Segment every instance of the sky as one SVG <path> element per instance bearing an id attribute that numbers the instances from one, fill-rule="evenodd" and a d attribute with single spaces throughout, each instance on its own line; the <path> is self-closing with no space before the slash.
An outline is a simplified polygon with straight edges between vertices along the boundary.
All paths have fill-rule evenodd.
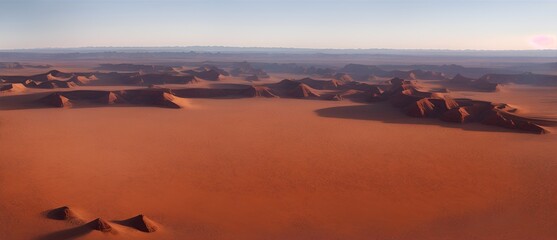
<path id="1" fill-rule="evenodd" d="M 103 0 L 0 0 L 0 49 L 98 47 L 216 46 L 254 47 L 323 48 L 348 49 L 362 48 L 417 49 L 453 49 L 506 50 L 557 49 L 557 0 L 325 0 Z"/>

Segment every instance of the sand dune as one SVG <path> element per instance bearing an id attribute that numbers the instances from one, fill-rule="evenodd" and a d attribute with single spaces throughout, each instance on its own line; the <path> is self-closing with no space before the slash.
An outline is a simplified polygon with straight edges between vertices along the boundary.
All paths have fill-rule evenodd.
<path id="1" fill-rule="evenodd" d="M 557 76 L 553 75 L 549 75 L 528 73 L 521 74 L 487 74 L 479 78 L 479 80 L 486 81 L 494 83 L 513 83 L 534 85 L 551 86 L 557 86 Z"/>
<path id="2" fill-rule="evenodd" d="M 438 66 L 421 65 L 390 66 L 359 60 L 353 66 L 347 62 L 291 63 L 280 55 L 281 63 L 266 63 L 268 56 L 258 55 L 249 63 L 239 63 L 236 54 L 210 62 L 193 52 L 190 58 L 176 58 L 160 53 L 148 53 L 121 65 L 113 56 L 121 53 L 103 53 L 105 66 L 98 67 L 99 60 L 33 60 L 29 65 L 53 64 L 57 71 L 24 68 L 7 68 L 0 71 L 2 85 L 24 86 L 25 91 L 0 94 L 0 240 L 143 239 L 304 239 L 491 240 L 556 239 L 557 203 L 556 134 L 551 134 L 557 127 L 556 88 L 548 84 L 521 85 L 528 79 L 542 79 L 546 77 L 517 74 L 510 69 L 448 65 Z M 461 85 L 451 85 L 448 77 L 459 73 L 467 77 Z M 482 90 L 484 83 L 499 85 L 498 91 Z M 485 74 L 491 74 L 489 79 L 478 79 Z M 53 88 L 39 88 L 40 83 Z M 150 59 L 159 54 L 167 57 Z M 542 135 L 523 133 L 551 133 Z"/>
<path id="3" fill-rule="evenodd" d="M 345 83 L 338 80 L 332 79 L 334 80 L 317 80 L 310 78 L 304 78 L 296 81 L 307 85 L 311 87 L 312 88 L 322 90 L 335 90 L 340 88 L 340 87 Z"/>
<path id="4" fill-rule="evenodd" d="M 62 220 L 67 221 L 73 224 L 77 224 L 77 225 L 85 223 L 85 221 L 72 209 L 66 206 L 64 206 L 59 208 L 53 209 L 47 212 L 47 217 L 51 219 L 58 220 Z"/>
<path id="5" fill-rule="evenodd" d="M 188 106 L 188 102 L 184 99 L 178 97 L 173 94 L 171 90 L 167 89 L 161 89 L 154 88 L 150 89 L 140 89 L 117 91 L 83 90 L 52 93 L 45 97 L 40 99 L 39 102 L 55 107 L 68 108 L 74 106 L 79 106 L 82 104 L 97 104 L 108 105 L 125 103 L 148 106 L 158 106 L 170 108 L 182 108 Z"/>
<path id="6" fill-rule="evenodd" d="M 85 99 L 88 103 L 107 105 L 118 103 L 125 103 L 149 106 L 159 106 L 171 108 L 182 108 L 189 105 L 185 98 L 234 98 L 259 97 L 303 98 L 307 99 L 340 101 L 346 99 L 358 102 L 366 102 L 389 101 L 394 106 L 400 108 L 409 116 L 422 118 L 433 117 L 449 122 L 461 123 L 470 122 L 478 122 L 513 129 L 535 133 L 548 133 L 549 129 L 543 126 L 552 121 L 544 121 L 530 117 L 516 115 L 517 109 L 508 107 L 509 105 L 461 98 L 454 99 L 445 94 L 421 90 L 417 82 L 394 78 L 388 81 L 388 85 L 374 85 L 352 81 L 346 82 L 335 80 L 318 80 L 310 78 L 304 78 L 297 80 L 285 79 L 277 83 L 266 84 L 257 86 L 249 86 L 238 84 L 216 88 L 178 88 L 174 89 L 153 87 L 145 89 L 139 89 L 115 91 L 77 91 L 57 92 L 45 97 L 39 101 L 51 106 L 65 108 L 73 106 L 77 103 L 81 106 Z M 150 82 L 161 83 L 195 79 L 195 77 L 172 76 L 161 74 L 148 74 L 146 75 L 134 75 L 129 79 L 140 79 L 141 83 L 145 83 L 145 78 Z M 59 80 L 53 80 L 41 83 L 56 84 Z M 468 80 L 461 76 L 456 77 L 461 79 Z M 492 112 L 502 112 L 499 115 Z M 216 71 L 214 68 L 207 71 Z"/>
<path id="7" fill-rule="evenodd" d="M 60 93 L 53 93 L 39 100 L 41 102 L 48 105 L 53 107 L 66 108 L 70 107 L 73 105 L 71 101 Z"/>
<path id="8" fill-rule="evenodd" d="M 188 70 L 182 72 L 185 73 L 189 74 L 194 77 L 209 81 L 217 81 L 221 79 L 221 76 L 225 76 L 218 71 L 214 69 L 210 69 L 200 68 L 202 69 Z"/>
<path id="9" fill-rule="evenodd" d="M 78 75 L 71 73 L 65 73 L 55 70 L 53 70 L 46 73 L 30 76 L 4 76 L 4 78 L 8 79 L 7 82 L 23 84 L 25 87 L 32 88 L 42 88 L 46 89 L 61 88 L 69 88 L 74 87 L 78 85 L 85 85 L 89 83 L 99 79 L 94 75 L 88 73 L 88 76 L 82 75 Z"/>
<path id="10" fill-rule="evenodd" d="M 120 95 L 113 92 L 103 92 L 102 97 L 101 95 L 98 99 L 97 97 L 99 103 L 104 104 L 113 104 L 125 102 L 125 101 Z"/>
<path id="11" fill-rule="evenodd" d="M 77 227 L 73 227 L 60 231 L 45 235 L 39 238 L 40 239 L 48 240 L 52 239 L 61 240 L 78 238 L 90 233 L 94 230 L 104 233 L 121 234 L 129 234 L 129 231 L 117 231 L 113 224 L 124 226 L 128 228 L 137 230 L 142 232 L 149 233 L 155 232 L 160 229 L 159 225 L 149 218 L 141 214 L 128 219 L 122 220 L 108 221 L 101 218 L 97 218 L 89 222 L 87 222 L 72 209 L 66 206 L 46 211 L 46 216 L 48 219 L 65 221 L 73 225 L 78 225 Z"/>
<path id="12" fill-rule="evenodd" d="M 444 73 L 417 69 L 408 71 L 402 70 L 393 70 L 389 71 L 381 69 L 380 67 L 371 65 L 353 64 L 348 64 L 339 70 L 339 72 L 347 73 L 351 75 L 354 79 L 361 81 L 367 81 L 372 80 L 378 77 L 385 78 L 401 78 L 413 80 L 418 79 L 428 79 L 441 80 L 448 79 Z"/>
<path id="13" fill-rule="evenodd" d="M 86 108 L 64 111 L 45 109 L 2 111 L 0 166 L 2 174 L 0 229 L 6 239 L 77 239 L 142 239 L 304 239 L 308 238 L 329 239 L 492 239 L 502 235 L 505 239 L 526 239 L 532 236 L 550 240 L 556 234 L 552 223 L 555 219 L 554 169 L 547 165 L 555 161 L 554 134 L 541 136 L 515 133 L 502 128 L 478 124 L 452 124 L 432 119 L 419 119 L 407 117 L 389 103 L 357 104 L 348 101 L 334 102 L 329 101 L 234 99 L 227 100 L 193 99 L 193 103 L 204 108 L 185 111 L 141 107 L 123 108 Z M 119 233 L 115 235 L 47 219 L 38 214 L 62 203 L 88 210 L 83 213 L 76 211 L 87 222 L 101 216 Z M 154 233 L 147 233 L 121 226 L 117 220 L 136 216 L 140 211 L 162 227 Z M 53 144 L 62 144 L 65 151 L 53 151 Z M 28 186 L 31 191 L 20 191 Z M 337 109 L 325 112 L 320 109 Z"/>
<path id="14" fill-rule="evenodd" d="M 87 225 L 91 227 L 92 229 L 97 230 L 103 232 L 109 232 L 113 231 L 113 227 L 108 222 L 101 218 L 98 218 L 88 223 Z"/>
<path id="15" fill-rule="evenodd" d="M 256 75 L 249 75 L 245 77 L 245 80 L 248 81 L 260 81 L 261 79 Z"/>
<path id="16" fill-rule="evenodd" d="M 159 228 L 158 224 L 157 224 L 152 220 L 145 216 L 141 214 L 134 217 L 125 220 L 119 221 L 117 221 L 117 223 L 128 227 L 134 228 L 140 231 L 149 233 L 156 232 Z"/>
<path id="17" fill-rule="evenodd" d="M 457 74 L 456 76 L 446 82 L 450 85 L 448 85 L 449 89 L 455 87 L 460 89 L 458 90 L 467 90 L 486 91 L 491 92 L 496 91 L 499 89 L 500 85 L 497 83 L 492 83 L 485 79 L 473 79 L 462 76 L 464 75 Z"/>
<path id="18" fill-rule="evenodd" d="M 292 89 L 289 90 L 289 96 L 296 98 L 319 98 L 321 95 L 314 89 L 303 83 L 299 83 L 297 86 Z"/>
<path id="19" fill-rule="evenodd" d="M 333 77 L 334 79 L 340 81 L 344 83 L 351 82 L 355 81 L 354 80 L 349 74 L 343 73 L 335 73 Z"/>
<path id="20" fill-rule="evenodd" d="M 93 74 L 89 76 L 83 76 L 75 75 L 67 81 L 72 82 L 77 85 L 86 85 L 90 83 L 91 81 L 95 81 L 99 79 L 94 75 Z"/>
<path id="21" fill-rule="evenodd" d="M 13 93 L 18 93 L 26 91 L 26 86 L 20 83 L 10 83 L 12 84 L 8 84 L 2 85 L 0 87 L 0 93 L 4 93 L 8 92 Z"/>
<path id="22" fill-rule="evenodd" d="M 171 67 L 159 65 L 134 64 L 126 63 L 123 63 L 119 64 L 101 64 L 95 69 L 100 70 L 118 71 L 135 72 L 151 73 L 164 72 L 170 72 L 174 70 Z"/>
<path id="23" fill-rule="evenodd" d="M 166 89 L 158 89 L 148 89 L 130 90 L 120 91 L 119 93 L 123 98 L 127 102 L 134 104 L 145 105 L 149 105 L 160 106 L 170 108 L 182 108 L 187 106 L 187 102 L 183 99 L 176 96 L 170 90 Z"/>
<path id="24" fill-rule="evenodd" d="M 250 63 L 246 62 L 238 62 L 233 64 L 233 69 L 229 73 L 233 76 L 244 76 L 248 75 L 249 76 L 256 76 L 259 78 L 269 78 L 269 75 L 264 71 L 262 69 L 254 68 Z"/>
<path id="25" fill-rule="evenodd" d="M 196 76 L 187 75 L 189 76 L 176 76 L 165 74 L 145 74 L 143 75 L 137 75 L 129 77 L 130 78 L 126 80 L 122 83 L 129 85 L 141 85 L 162 84 L 182 84 L 195 83 L 200 81 Z"/>

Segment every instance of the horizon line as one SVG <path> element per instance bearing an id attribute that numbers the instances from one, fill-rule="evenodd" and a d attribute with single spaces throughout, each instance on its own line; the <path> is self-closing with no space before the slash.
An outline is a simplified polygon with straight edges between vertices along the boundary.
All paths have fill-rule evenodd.
<path id="1" fill-rule="evenodd" d="M 541 52 L 546 51 L 557 51 L 557 48 L 551 49 L 449 49 L 441 48 L 437 49 L 429 48 L 317 48 L 295 47 L 266 47 L 252 46 L 248 47 L 244 46 L 237 46 L 201 45 L 192 45 L 190 46 L 91 46 L 69 47 L 44 47 L 22 48 L 0 48 L 0 51 L 21 51 L 44 50 L 54 50 L 77 49 L 85 49 L 120 48 L 124 49 L 141 48 L 147 49 L 148 48 L 218 48 L 241 49 L 258 49 L 262 50 L 266 49 L 283 50 L 309 50 L 320 51 L 318 50 L 327 51 L 362 51 L 377 50 L 400 51 L 449 51 L 462 52 L 466 51 L 487 52 L 498 52 L 521 51 Z"/>

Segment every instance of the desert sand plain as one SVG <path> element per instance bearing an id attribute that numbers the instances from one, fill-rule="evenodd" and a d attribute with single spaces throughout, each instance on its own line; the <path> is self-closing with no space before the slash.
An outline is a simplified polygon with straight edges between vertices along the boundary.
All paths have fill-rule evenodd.
<path id="1" fill-rule="evenodd" d="M 126 104 L 113 106 L 81 105 L 70 108 L 56 108 L 33 105 L 35 100 L 53 91 L 69 91 L 65 89 L 29 89 L 18 93 L 3 93 L 0 100 L 0 238 L 7 239 L 395 239 L 557 239 L 557 136 L 554 125 L 544 127 L 549 134 L 535 134 L 476 123 L 452 123 L 430 118 L 411 118 L 388 102 L 328 101 L 317 99 L 268 98 L 184 98 L 179 109 Z M 451 96 L 507 103 L 526 115 L 552 120 L 557 117 L 557 87 L 508 84 L 494 92 L 450 91 Z M 141 231 L 123 221 L 139 214 L 148 217 L 156 228 L 154 232 Z M 49 211 L 66 205 L 80 222 L 51 219 Z M 186 86 L 216 88 L 225 84 L 253 84 L 231 76 L 216 83 L 201 82 Z M 70 90 L 113 90 L 147 87 L 146 86 L 76 86 Z M 113 229 L 109 232 L 98 231 L 83 224 L 98 218 L 104 219 Z M 33 75 L 46 70 L 4 70 L 1 75 Z M 424 90 L 445 87 L 437 81 L 416 81 Z M 58 63 L 56 69 L 65 72 L 88 71 L 89 67 L 66 67 Z M 278 82 L 288 74 L 270 74 L 271 78 L 263 81 Z"/>

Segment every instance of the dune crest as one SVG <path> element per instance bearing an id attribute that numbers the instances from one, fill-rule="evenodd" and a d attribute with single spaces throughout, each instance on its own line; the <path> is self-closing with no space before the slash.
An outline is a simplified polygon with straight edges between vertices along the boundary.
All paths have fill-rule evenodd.
<path id="1" fill-rule="evenodd" d="M 26 87 L 23 84 L 19 83 L 11 83 L 13 84 L 8 84 L 0 86 L 0 92 L 3 93 L 9 92 L 12 93 L 17 93 L 26 91 Z"/>
<path id="2" fill-rule="evenodd" d="M 188 100 L 175 96 L 170 89 L 149 88 L 151 89 L 126 90 L 120 91 L 82 90 L 63 92 L 55 92 L 39 100 L 41 102 L 50 106 L 63 108 L 66 107 L 78 106 L 79 104 L 84 102 L 108 105 L 126 103 L 141 105 L 166 107 L 167 108 L 183 108 L 189 106 Z"/>
<path id="3" fill-rule="evenodd" d="M 72 104 L 68 98 L 59 93 L 53 93 L 41 99 L 40 101 L 48 105 L 55 107 L 64 108 L 70 107 L 73 105 Z"/>

